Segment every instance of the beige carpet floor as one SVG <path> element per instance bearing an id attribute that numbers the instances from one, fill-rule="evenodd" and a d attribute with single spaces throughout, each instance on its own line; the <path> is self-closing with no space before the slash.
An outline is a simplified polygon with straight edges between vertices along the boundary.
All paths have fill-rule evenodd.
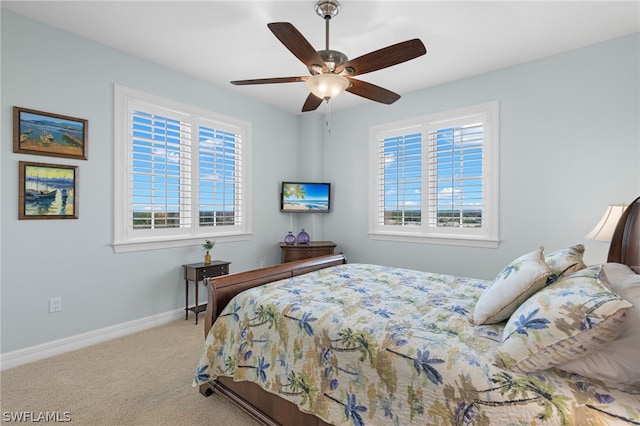
<path id="1" fill-rule="evenodd" d="M 71 418 L 67 424 L 78 425 L 140 426 L 149 425 L 197 425 L 256 426 L 256 422 L 219 395 L 204 397 L 191 385 L 204 340 L 202 322 L 195 326 L 192 315 L 188 321 L 182 320 L 89 347 L 0 372 L 0 422 L 7 423 L 7 415 L 27 412 L 36 417 L 43 413 L 59 412 L 59 419 Z M 56 422 L 20 422 L 20 424 L 51 424 Z"/>

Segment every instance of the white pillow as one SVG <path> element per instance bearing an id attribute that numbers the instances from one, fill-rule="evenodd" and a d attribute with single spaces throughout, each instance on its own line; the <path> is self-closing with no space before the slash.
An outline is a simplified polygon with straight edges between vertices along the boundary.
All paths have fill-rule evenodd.
<path id="1" fill-rule="evenodd" d="M 484 290 L 474 308 L 470 321 L 475 324 L 488 324 L 497 323 L 508 319 L 515 310 L 529 297 L 544 287 L 547 279 L 552 273 L 550 269 L 544 260 L 543 247 L 515 259 L 499 273 L 490 286 Z"/>
<path id="2" fill-rule="evenodd" d="M 617 263 L 606 263 L 603 268 L 611 289 L 623 298 L 634 305 L 629 311 L 625 329 L 617 338 L 602 349 L 588 354 L 578 359 L 559 365 L 560 369 L 608 382 L 620 384 L 640 385 L 640 275 L 634 273 L 628 266 Z"/>

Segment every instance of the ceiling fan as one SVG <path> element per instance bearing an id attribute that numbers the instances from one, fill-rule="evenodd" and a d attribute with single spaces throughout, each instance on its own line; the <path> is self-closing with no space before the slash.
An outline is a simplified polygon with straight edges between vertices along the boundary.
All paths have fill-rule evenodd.
<path id="1" fill-rule="evenodd" d="M 312 111 L 318 108 L 323 100 L 327 101 L 345 91 L 380 103 L 391 104 L 399 99 L 400 95 L 386 89 L 352 77 L 393 66 L 414 59 L 426 53 L 425 45 L 417 38 L 391 45 L 350 60 L 341 52 L 329 49 L 329 22 L 340 11 L 340 3 L 336 0 L 318 0 L 315 6 L 316 13 L 325 20 L 326 36 L 326 50 L 316 51 L 300 32 L 291 23 L 285 22 L 268 23 L 268 27 L 284 46 L 288 48 L 307 68 L 311 76 L 301 76 L 230 81 L 235 85 L 244 85 L 303 82 L 311 92 L 303 105 L 302 112 Z"/>

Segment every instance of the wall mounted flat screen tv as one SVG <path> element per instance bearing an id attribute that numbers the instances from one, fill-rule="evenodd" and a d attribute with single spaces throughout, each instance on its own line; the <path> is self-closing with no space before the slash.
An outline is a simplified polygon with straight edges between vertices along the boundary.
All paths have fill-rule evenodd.
<path id="1" fill-rule="evenodd" d="M 308 182 L 282 182 L 281 193 L 281 212 L 306 213 L 326 213 L 330 211 L 331 205 L 331 187 L 330 183 Z"/>

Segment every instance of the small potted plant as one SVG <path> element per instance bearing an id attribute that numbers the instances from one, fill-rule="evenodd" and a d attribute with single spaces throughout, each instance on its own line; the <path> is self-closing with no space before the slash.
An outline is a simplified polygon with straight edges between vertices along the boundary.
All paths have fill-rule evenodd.
<path id="1" fill-rule="evenodd" d="M 216 241 L 206 240 L 205 241 L 202 245 L 202 247 L 205 251 L 205 256 L 204 261 L 205 265 L 209 265 L 211 262 L 211 258 L 210 251 L 214 246 Z"/>

